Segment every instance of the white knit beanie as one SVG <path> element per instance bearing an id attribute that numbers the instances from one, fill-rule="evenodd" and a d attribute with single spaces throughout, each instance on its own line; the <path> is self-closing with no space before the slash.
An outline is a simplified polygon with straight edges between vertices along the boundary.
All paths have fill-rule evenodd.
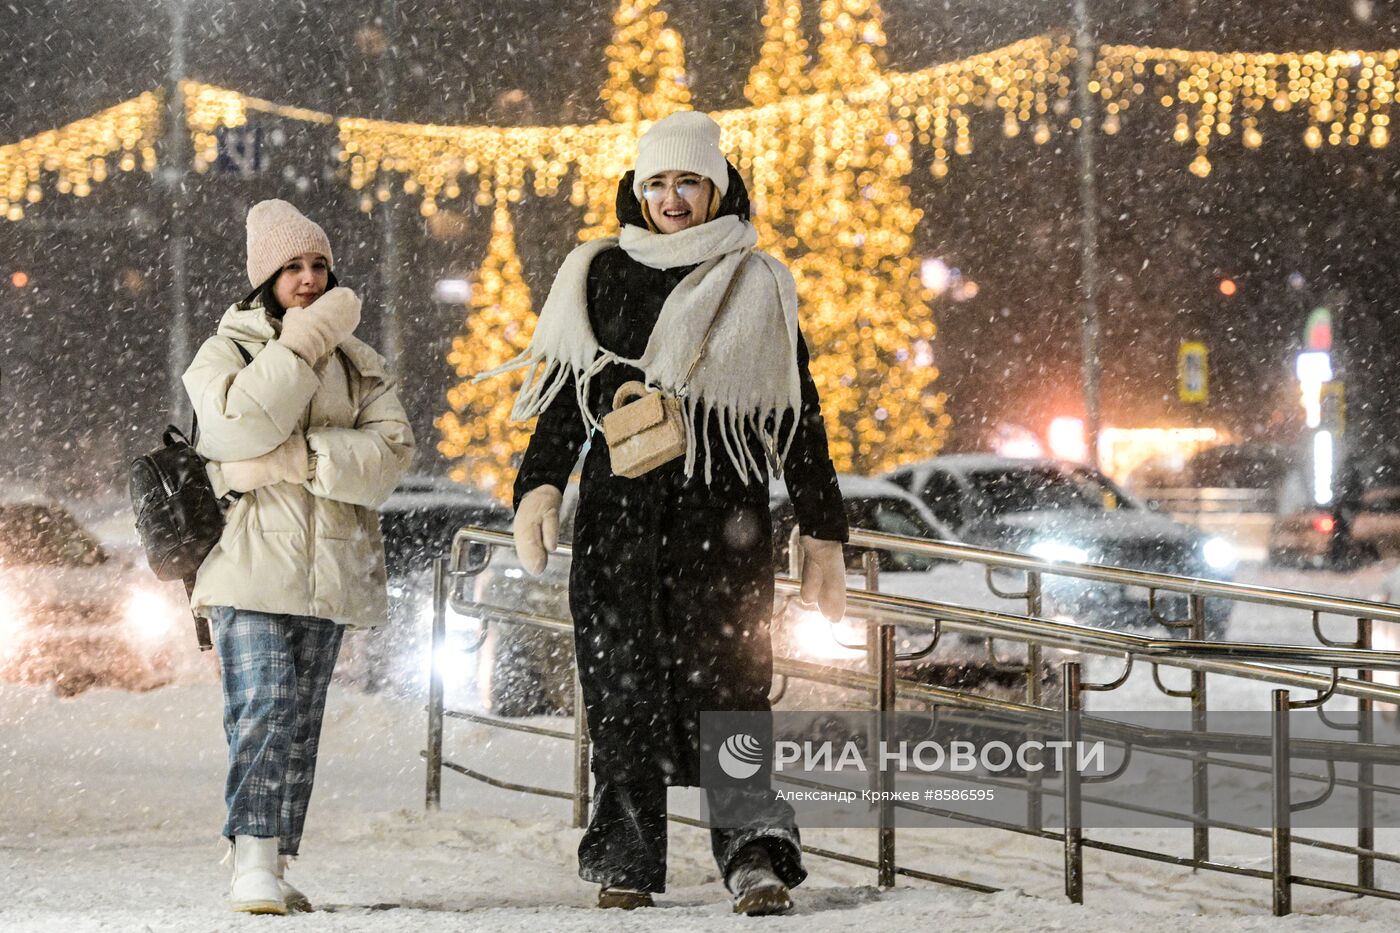
<path id="1" fill-rule="evenodd" d="M 656 123 L 640 138 L 638 154 L 634 169 L 633 191 L 639 202 L 642 198 L 642 186 L 645 181 L 658 174 L 669 171 L 693 172 L 712 180 L 721 196 L 727 193 L 729 179 L 727 162 L 719 146 L 721 129 L 715 121 L 703 113 L 692 111 L 682 111 L 671 114 Z"/>
<path id="2" fill-rule="evenodd" d="M 255 287 L 260 286 L 294 257 L 309 252 L 322 254 L 333 267 L 333 257 L 328 237 L 320 226 L 307 218 L 291 204 L 283 200 L 271 199 L 256 203 L 249 211 L 247 217 L 247 271 L 251 284 Z"/>

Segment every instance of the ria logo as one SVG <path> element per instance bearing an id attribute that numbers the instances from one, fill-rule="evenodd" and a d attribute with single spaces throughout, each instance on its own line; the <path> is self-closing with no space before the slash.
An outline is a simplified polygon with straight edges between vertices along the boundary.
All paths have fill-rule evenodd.
<path id="1" fill-rule="evenodd" d="M 763 756 L 761 744 L 752 736 L 741 732 L 730 736 L 719 749 L 718 756 L 720 767 L 726 775 L 737 780 L 752 778 L 760 770 Z"/>

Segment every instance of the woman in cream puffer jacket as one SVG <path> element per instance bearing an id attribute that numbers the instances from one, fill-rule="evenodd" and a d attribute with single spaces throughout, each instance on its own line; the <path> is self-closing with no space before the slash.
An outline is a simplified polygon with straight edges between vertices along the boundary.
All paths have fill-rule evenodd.
<path id="1" fill-rule="evenodd" d="M 201 348 L 183 379 L 199 420 L 198 452 L 213 462 L 210 472 L 218 494 L 229 489 L 223 462 L 252 460 L 299 439 L 307 452 L 307 479 L 266 485 L 240 497 L 228 511 L 223 537 L 200 568 L 193 596 L 195 608 L 225 606 L 328 619 L 355 627 L 380 626 L 387 616 L 384 557 L 376 509 L 387 499 L 411 459 L 414 437 L 378 352 L 350 335 L 334 351 L 310 365 L 278 340 L 280 324 L 257 302 L 229 307 L 216 332 Z M 355 299 L 348 289 L 331 289 L 307 310 Z M 246 348 L 254 359 L 246 369 L 234 341 Z"/>
<path id="2" fill-rule="evenodd" d="M 286 861 L 297 854 L 312 790 L 324 704 L 345 626 L 379 626 L 387 615 L 384 553 L 376 511 L 395 487 L 413 454 L 413 434 L 380 355 L 352 335 L 360 319 L 360 300 L 347 288 L 335 287 L 330 243 L 322 229 L 284 201 L 255 204 L 248 214 L 248 278 L 255 291 L 225 313 L 215 334 L 202 345 L 182 379 L 198 419 L 197 451 L 207 458 L 215 492 L 241 494 L 227 512 L 222 537 L 198 570 L 191 604 L 210 619 L 219 658 L 229 756 L 223 834 L 233 845 L 234 872 L 228 898 L 234 911 L 277 914 L 311 908 L 308 898 L 285 880 Z"/>

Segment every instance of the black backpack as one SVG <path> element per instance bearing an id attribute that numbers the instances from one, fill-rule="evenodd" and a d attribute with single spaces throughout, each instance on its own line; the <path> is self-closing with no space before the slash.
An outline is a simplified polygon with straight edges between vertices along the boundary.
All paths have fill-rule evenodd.
<path id="1" fill-rule="evenodd" d="M 206 459 L 196 452 L 198 421 L 194 415 L 188 439 L 175 425 L 166 426 L 161 447 L 131 462 L 129 489 L 138 534 L 153 572 L 160 580 L 184 580 L 187 594 L 192 593 L 196 572 L 222 535 L 225 505 L 215 494 L 206 471 Z M 212 647 L 206 620 L 196 616 L 196 633 L 201 651 Z M 252 355 L 241 344 L 234 342 L 246 364 L 252 363 Z M 233 492 L 225 501 L 231 504 L 239 495 Z"/>

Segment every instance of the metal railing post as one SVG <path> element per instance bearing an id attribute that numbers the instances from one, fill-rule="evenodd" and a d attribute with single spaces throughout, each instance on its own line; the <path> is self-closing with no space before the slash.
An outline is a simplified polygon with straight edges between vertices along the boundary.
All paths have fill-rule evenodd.
<path id="1" fill-rule="evenodd" d="M 1370 850 L 1375 845 L 1374 766 L 1370 761 L 1360 761 L 1357 770 L 1358 796 L 1358 820 L 1357 843 L 1359 848 Z M 1357 698 L 1358 720 L 1358 742 L 1367 746 L 1374 741 L 1374 701 L 1369 698 Z M 1358 859 L 1358 886 L 1375 888 L 1375 857 L 1368 854 L 1359 854 Z M 1372 647 L 1372 620 L 1362 617 L 1358 622 L 1357 648 L 1368 649 Z M 1374 682 L 1374 672 L 1370 669 L 1358 669 L 1357 674 L 1359 681 Z"/>
<path id="2" fill-rule="evenodd" d="M 891 794 L 894 790 L 894 773 L 884 766 L 879 769 L 881 797 L 879 831 L 879 885 L 888 889 L 895 885 L 896 862 L 895 807 Z M 894 625 L 882 622 L 879 626 L 878 652 L 880 665 L 879 690 L 880 744 L 882 750 L 890 737 L 890 720 L 894 715 L 896 695 Z"/>
<path id="3" fill-rule="evenodd" d="M 581 682 L 576 668 L 574 678 L 574 771 L 573 826 L 577 828 L 587 827 L 591 799 L 590 784 L 590 769 L 591 741 L 588 732 Z"/>
<path id="4" fill-rule="evenodd" d="M 872 623 L 865 626 L 866 649 L 865 654 L 867 670 L 877 681 L 881 675 L 881 663 L 879 655 L 880 628 Z M 860 556 L 865 588 L 872 592 L 879 592 L 879 574 L 878 553 L 873 550 L 867 550 Z M 878 687 L 869 696 L 871 709 L 880 710 L 880 691 Z"/>
<path id="5" fill-rule="evenodd" d="M 877 684 L 875 704 L 877 718 L 877 761 L 881 762 L 877 769 L 877 788 L 880 792 L 878 816 L 878 848 L 877 861 L 878 885 L 886 889 L 895 885 L 896 863 L 895 806 L 891 795 L 894 789 L 894 776 L 879 757 L 890 737 L 889 721 L 896 707 L 895 629 L 892 624 L 882 622 L 874 626 L 867 626 L 867 640 L 874 639 L 873 651 L 869 652 L 876 669 Z M 879 583 L 878 553 L 867 550 L 862 558 L 866 588 L 878 593 Z"/>
<path id="6" fill-rule="evenodd" d="M 430 646 L 430 679 L 428 703 L 428 734 L 427 739 L 425 809 L 440 810 L 441 803 L 444 709 L 445 701 L 441 650 L 445 642 L 446 572 L 446 560 L 440 557 L 433 560 L 433 613 Z"/>
<path id="7" fill-rule="evenodd" d="M 1288 716 L 1290 707 L 1288 690 L 1272 690 L 1273 719 L 1271 737 L 1272 805 L 1272 903 L 1274 916 L 1287 916 L 1291 911 L 1291 787 Z"/>
<path id="8" fill-rule="evenodd" d="M 1078 769 L 1078 745 L 1080 736 L 1081 684 L 1081 666 L 1075 662 L 1067 662 L 1063 665 L 1064 675 L 1064 739 L 1067 744 L 1062 775 L 1064 795 L 1064 875 L 1066 896 L 1073 904 L 1083 904 L 1083 843 L 1081 779 Z"/>
<path id="9" fill-rule="evenodd" d="M 1033 642 L 1027 644 L 1027 679 L 1025 695 L 1027 705 L 1038 708 L 1043 701 L 1040 681 L 1041 645 Z M 1041 788 L 1043 778 L 1041 770 L 1033 770 L 1028 776 L 1026 823 L 1028 828 L 1039 830 L 1043 823 L 1043 798 Z M 1028 615 L 1037 618 L 1043 617 L 1043 585 L 1041 573 L 1027 570 L 1026 602 Z M 1033 735 L 1027 738 L 1039 738 Z"/>
<path id="10" fill-rule="evenodd" d="M 1199 865 L 1209 860 L 1209 792 L 1207 766 L 1204 752 L 1197 752 L 1193 754 L 1192 773 L 1192 789 L 1193 813 L 1197 820 L 1192 827 L 1193 861 Z M 1194 732 L 1205 732 L 1207 713 L 1206 672 L 1194 670 L 1191 675 L 1191 687 L 1192 727 Z M 1189 614 L 1192 640 L 1203 641 L 1206 637 L 1206 609 L 1204 596 L 1193 594 L 1189 596 Z"/>

